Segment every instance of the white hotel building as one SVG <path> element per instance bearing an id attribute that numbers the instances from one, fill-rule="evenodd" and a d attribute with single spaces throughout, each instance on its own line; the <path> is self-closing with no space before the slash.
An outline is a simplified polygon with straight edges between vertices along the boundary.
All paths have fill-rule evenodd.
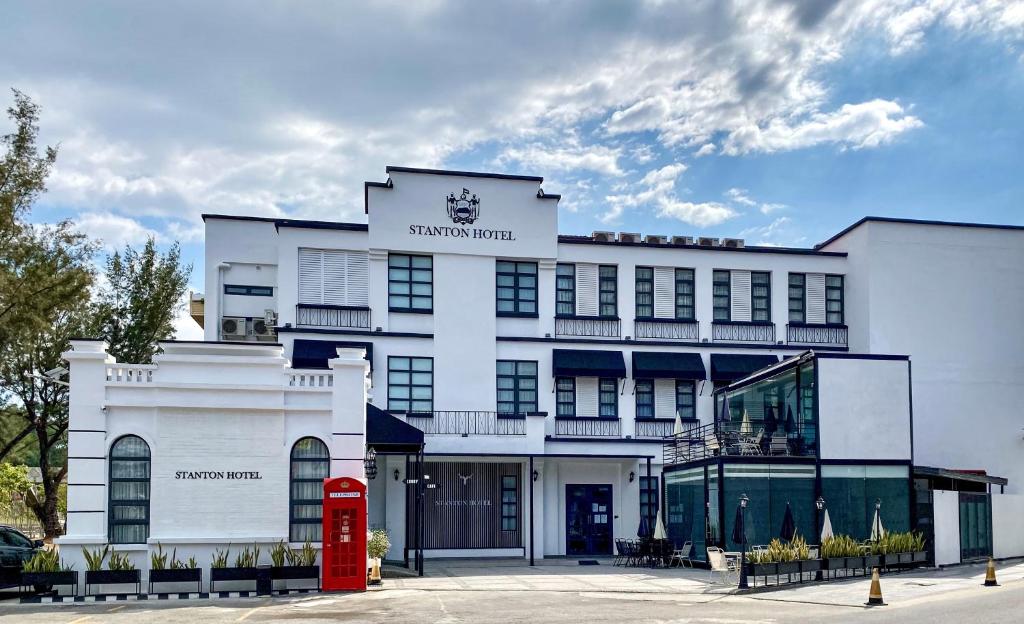
<path id="1" fill-rule="evenodd" d="M 603 232 L 583 236 L 558 234 L 558 196 L 544 193 L 539 177 L 387 167 L 387 181 L 365 183 L 366 224 L 206 215 L 205 298 L 192 303 L 209 345 L 168 344 L 154 369 L 200 357 L 241 358 L 229 385 L 247 408 L 225 401 L 204 404 L 205 417 L 174 421 L 139 414 L 137 402 L 109 409 L 87 461 L 110 461 L 117 438 L 143 427 L 157 480 L 162 437 L 170 435 L 177 458 L 205 454 L 247 471 L 246 448 L 253 448 L 279 492 L 260 499 L 261 528 L 240 531 L 223 523 L 194 533 L 194 543 L 214 543 L 222 533 L 234 540 L 317 537 L 309 509 L 295 500 L 295 443 L 311 436 L 330 448 L 332 476 L 360 458 L 337 451 L 339 390 L 322 408 L 304 406 L 293 381 L 325 375 L 338 348 L 364 348 L 370 363 L 366 444 L 377 451 L 377 475 L 369 481 L 369 524 L 390 529 L 393 560 L 407 557 L 418 540 L 426 556 L 590 556 L 611 553 L 613 537 L 635 537 L 642 518 L 662 509 L 673 540 L 723 543 L 740 488 L 751 498 L 756 544 L 775 536 L 785 503 L 792 503 L 801 532 L 815 535 L 813 499 L 825 496 L 834 526 L 857 535 L 879 498 L 888 527 L 928 532 L 937 563 L 1024 554 L 1024 536 L 1014 520 L 1024 513 L 1024 423 L 1017 398 L 1024 393 L 1024 227 L 865 218 L 814 248 L 747 247 L 741 240 Z M 174 543 L 174 529 L 189 522 L 154 486 L 151 517 L 132 539 Z M 78 536 L 117 532 L 111 497 L 76 493 L 72 474 L 70 542 L 75 542 L 75 506 L 99 514 Z M 291 379 L 271 421 L 246 418 L 267 383 L 262 378 L 246 391 L 246 366 L 255 378 L 271 368 Z M 422 454 L 397 439 L 409 433 L 396 418 L 424 432 Z M 692 438 L 687 448 L 665 443 L 678 417 Z M 191 450 L 180 428 L 186 424 L 204 441 Z M 95 462 L 94 485 L 108 483 L 110 472 Z M 428 483 L 418 504 L 406 479 Z M 731 412 L 723 419 L 721 399 L 727 386 Z M 212 427 L 221 410 L 231 425 Z M 168 524 L 157 512 L 178 516 Z"/>

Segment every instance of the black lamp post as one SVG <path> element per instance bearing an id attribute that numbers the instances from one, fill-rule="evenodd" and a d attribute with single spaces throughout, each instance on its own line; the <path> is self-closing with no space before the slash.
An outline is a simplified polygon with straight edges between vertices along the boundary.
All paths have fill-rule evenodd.
<path id="1" fill-rule="evenodd" d="M 364 457 L 364 470 L 366 478 L 369 480 L 375 479 L 378 470 L 376 460 L 376 450 L 372 447 L 369 446 Z"/>
<path id="2" fill-rule="evenodd" d="M 817 520 L 816 524 L 818 528 L 819 554 L 819 559 L 823 558 L 821 550 L 822 546 L 821 542 L 823 541 L 821 537 L 823 529 L 823 515 L 822 513 L 825 507 L 825 501 L 822 496 L 819 495 L 816 500 L 815 504 L 817 511 Z M 819 566 L 817 573 L 816 571 L 815 580 L 818 581 L 822 581 L 822 571 Z"/>
<path id="3" fill-rule="evenodd" d="M 875 507 L 876 511 L 875 518 L 875 523 L 874 532 L 876 536 L 876 541 L 880 540 L 882 536 L 880 528 L 881 521 L 880 520 L 880 514 L 881 502 L 880 498 L 876 498 Z"/>
<path id="4" fill-rule="evenodd" d="M 739 498 L 740 524 L 740 528 L 739 535 L 743 538 L 739 541 L 741 542 L 740 572 L 738 589 L 748 589 L 747 567 L 745 563 L 746 546 L 745 517 L 745 512 L 749 499 L 745 493 Z"/>

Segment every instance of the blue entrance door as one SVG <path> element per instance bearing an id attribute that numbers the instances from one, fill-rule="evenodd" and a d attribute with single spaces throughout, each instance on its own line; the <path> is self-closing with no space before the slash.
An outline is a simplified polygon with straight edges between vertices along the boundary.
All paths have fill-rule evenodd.
<path id="1" fill-rule="evenodd" d="M 612 555 L 612 486 L 608 484 L 566 485 L 566 555 Z"/>

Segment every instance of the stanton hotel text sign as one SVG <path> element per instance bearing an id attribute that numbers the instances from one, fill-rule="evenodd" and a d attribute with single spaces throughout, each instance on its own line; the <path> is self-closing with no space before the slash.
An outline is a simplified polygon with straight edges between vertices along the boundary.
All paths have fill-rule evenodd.
<path id="1" fill-rule="evenodd" d="M 424 236 L 509 241 L 517 240 L 512 230 L 460 227 L 464 225 L 472 225 L 480 216 L 480 200 L 477 195 L 464 187 L 460 197 L 452 193 L 446 198 L 447 206 L 447 215 L 457 227 L 445 226 L 415 225 L 409 225 L 409 235 Z"/>
<path id="2" fill-rule="evenodd" d="M 177 471 L 175 474 L 175 480 L 261 480 L 262 476 L 259 471 Z"/>

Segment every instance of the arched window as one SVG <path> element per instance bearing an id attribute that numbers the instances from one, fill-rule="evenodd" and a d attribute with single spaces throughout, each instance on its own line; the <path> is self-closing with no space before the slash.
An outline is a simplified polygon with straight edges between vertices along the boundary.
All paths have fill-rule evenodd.
<path id="1" fill-rule="evenodd" d="M 290 487 L 290 542 L 309 542 L 315 543 L 322 541 L 322 512 L 323 480 L 330 475 L 330 457 L 327 447 L 320 439 L 307 437 L 297 441 L 291 450 Z"/>
<path id="2" fill-rule="evenodd" d="M 145 544 L 149 534 L 149 515 L 151 460 L 150 450 L 146 442 L 138 436 L 129 435 L 117 439 L 111 448 L 109 463 L 109 495 L 108 534 L 110 542 L 114 544 Z"/>

